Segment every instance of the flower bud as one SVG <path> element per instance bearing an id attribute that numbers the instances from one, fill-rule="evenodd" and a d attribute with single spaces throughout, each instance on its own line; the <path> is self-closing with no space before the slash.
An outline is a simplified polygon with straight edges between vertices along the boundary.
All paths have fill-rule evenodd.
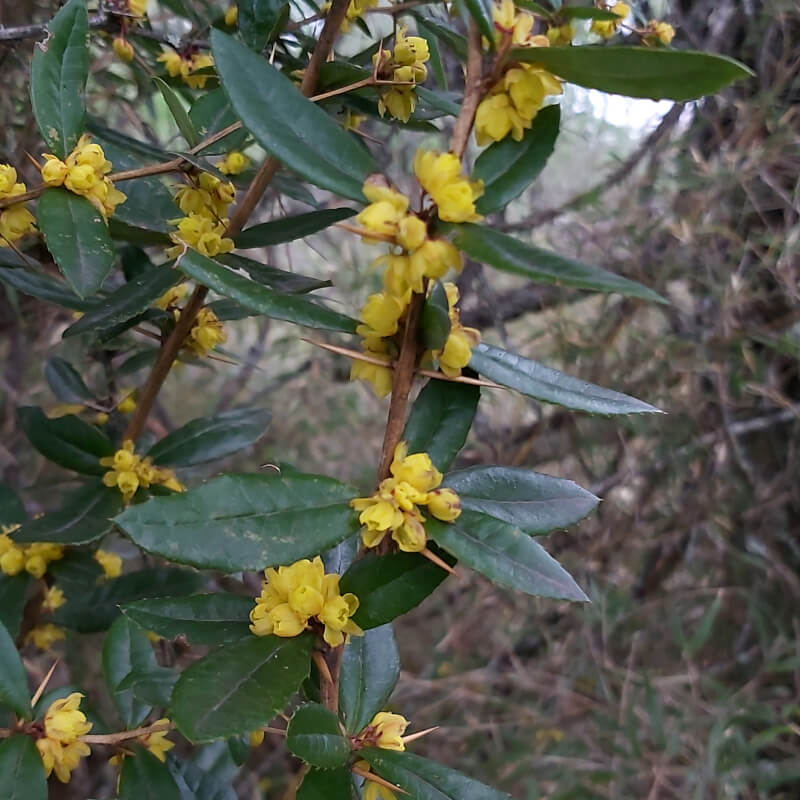
<path id="1" fill-rule="evenodd" d="M 117 57 L 122 61 L 129 64 L 134 58 L 134 51 L 132 46 L 128 40 L 121 36 L 116 36 L 112 42 L 112 48 Z"/>

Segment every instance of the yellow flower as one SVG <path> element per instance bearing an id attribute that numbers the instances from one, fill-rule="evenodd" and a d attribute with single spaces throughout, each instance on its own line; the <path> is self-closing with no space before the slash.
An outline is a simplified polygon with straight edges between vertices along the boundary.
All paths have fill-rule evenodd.
<path id="1" fill-rule="evenodd" d="M 553 26 L 548 28 L 546 34 L 548 40 L 550 44 L 555 46 L 564 45 L 570 45 L 574 37 L 574 29 L 572 23 L 571 22 L 558 26 Z"/>
<path id="2" fill-rule="evenodd" d="M 378 292 L 369 296 L 360 313 L 360 318 L 363 324 L 358 326 L 357 330 L 360 335 L 367 337 L 377 336 L 382 337 L 390 336 L 397 332 L 399 325 L 399 320 L 407 308 L 407 298 L 399 298 L 384 292 Z"/>
<path id="3" fill-rule="evenodd" d="M 144 17 L 147 11 L 148 0 L 128 0 L 128 6 L 130 13 L 137 17 Z"/>
<path id="4" fill-rule="evenodd" d="M 672 25 L 663 21 L 651 20 L 648 24 L 646 39 L 650 40 L 654 40 L 667 47 L 672 41 L 675 35 L 675 30 Z"/>
<path id="5" fill-rule="evenodd" d="M 188 246 L 207 256 L 213 257 L 219 254 L 231 252 L 234 248 L 233 240 L 224 236 L 226 229 L 227 219 L 216 223 L 204 213 L 191 213 L 177 221 L 178 230 L 170 234 L 171 240 L 177 244 L 166 251 L 167 256 L 171 258 L 177 257 L 183 250 L 182 244 Z"/>
<path id="6" fill-rule="evenodd" d="M 103 570 L 106 578 L 110 579 L 118 577 L 122 571 L 122 558 L 118 555 L 102 549 L 98 549 L 94 554 L 94 559 L 99 563 Z"/>
<path id="7" fill-rule="evenodd" d="M 402 737 L 410 722 L 401 715 L 388 712 L 378 712 L 366 728 L 370 733 L 370 740 L 374 741 L 375 745 L 380 748 L 398 751 L 405 751 L 405 746 Z"/>
<path id="8" fill-rule="evenodd" d="M 265 731 L 260 729 L 252 731 L 249 735 L 249 742 L 251 747 L 256 747 L 260 746 L 263 742 L 265 737 Z"/>
<path id="9" fill-rule="evenodd" d="M 394 61 L 401 65 L 412 65 L 416 63 L 423 63 L 428 61 L 430 57 L 429 47 L 427 41 L 423 37 L 415 36 L 406 36 L 406 28 L 400 25 L 397 30 L 393 55 Z"/>
<path id="10" fill-rule="evenodd" d="M 438 486 L 441 482 L 443 476 L 434 466 L 429 456 L 425 453 L 417 453 L 409 456 L 407 442 L 401 441 L 396 447 L 390 469 L 391 473 L 398 481 L 407 483 L 420 492 L 425 493 Z"/>
<path id="11" fill-rule="evenodd" d="M 363 631 L 349 618 L 355 613 L 359 606 L 359 602 L 356 596 L 350 592 L 343 595 L 336 595 L 327 600 L 319 616 L 320 621 L 324 624 L 323 638 L 330 647 L 337 647 L 343 644 L 345 635 L 363 635 Z"/>
<path id="12" fill-rule="evenodd" d="M 131 392 L 119 402 L 117 409 L 120 413 L 127 414 L 132 413 L 136 408 L 136 402 L 134 398 L 134 392 Z"/>
<path id="13" fill-rule="evenodd" d="M 167 72 L 170 77 L 187 76 L 189 71 L 189 62 L 181 57 L 179 53 L 172 49 L 164 51 L 157 59 L 157 61 L 163 63 Z"/>
<path id="14" fill-rule="evenodd" d="M 63 629 L 48 622 L 47 624 L 39 625 L 30 630 L 24 639 L 26 644 L 31 643 L 38 648 L 42 650 L 49 651 L 52 645 L 57 641 L 64 640 L 65 636 Z"/>
<path id="15" fill-rule="evenodd" d="M 16 545 L 12 545 L 12 547 L 4 551 L 0 557 L 0 569 L 5 574 L 11 576 L 19 574 L 25 567 L 24 549 Z"/>
<path id="16" fill-rule="evenodd" d="M 366 229 L 382 235 L 394 236 L 401 221 L 405 218 L 409 203 L 409 198 L 401 193 L 385 185 L 369 180 L 362 185 L 364 194 L 370 202 L 356 218 L 357 222 Z"/>
<path id="17" fill-rule="evenodd" d="M 205 356 L 222 343 L 226 341 L 226 335 L 223 324 L 209 307 L 201 309 L 185 342 L 184 346 L 197 357 Z"/>
<path id="18" fill-rule="evenodd" d="M 416 96 L 413 86 L 395 86 L 383 92 L 382 92 L 379 99 L 378 109 L 382 118 L 388 110 L 391 116 L 403 122 L 408 122 L 416 107 Z"/>
<path id="19" fill-rule="evenodd" d="M 249 158 L 239 151 L 232 151 L 227 153 L 224 159 L 217 165 L 219 170 L 225 174 L 237 175 L 244 171 L 248 167 L 250 162 Z"/>
<path id="20" fill-rule="evenodd" d="M 65 162 L 50 154 L 44 154 L 45 163 L 41 171 L 43 182 L 49 186 L 59 186 L 63 184 L 69 169 Z"/>
<path id="21" fill-rule="evenodd" d="M 457 305 L 459 297 L 457 287 L 451 283 L 446 283 L 445 288 L 448 299 L 451 328 L 444 346 L 441 350 L 434 351 L 433 355 L 438 361 L 440 370 L 449 377 L 456 377 L 461 374 L 461 370 L 469 364 L 472 349 L 480 342 L 480 334 L 478 330 L 461 325 Z"/>
<path id="22" fill-rule="evenodd" d="M 414 215 L 409 215 L 401 219 L 398 225 L 397 234 L 397 242 L 404 250 L 411 251 L 415 250 L 423 245 L 427 237 L 427 226 L 420 218 Z"/>
<path id="23" fill-rule="evenodd" d="M 189 71 L 192 73 L 213 66 L 214 62 L 212 56 L 208 54 L 198 54 L 192 55 L 189 65 Z M 191 88 L 204 88 L 210 76 L 206 74 L 202 75 L 191 75 L 183 75 L 184 82 Z"/>
<path id="24" fill-rule="evenodd" d="M 229 6 L 226 10 L 224 17 L 224 21 L 226 26 L 231 27 L 237 24 L 238 18 L 238 6 L 234 4 Z"/>
<path id="25" fill-rule="evenodd" d="M 63 783 L 68 783 L 72 772 L 79 764 L 81 758 L 89 756 L 91 751 L 86 743 L 79 741 L 72 742 L 68 744 L 62 744 L 50 738 L 37 739 L 36 745 L 42 759 L 46 777 L 55 772 L 57 778 Z"/>
<path id="26" fill-rule="evenodd" d="M 630 6 L 622 2 L 616 2 L 609 10 L 617 16 L 618 20 L 596 20 L 592 22 L 591 31 L 607 39 L 613 37 L 626 17 L 630 14 Z"/>
<path id="27" fill-rule="evenodd" d="M 17 174 L 16 170 L 13 166 L 3 163 L 5 164 L 0 164 L 0 198 L 4 198 L 10 195 L 17 184 Z"/>
<path id="28" fill-rule="evenodd" d="M 430 492 L 429 499 L 427 505 L 429 511 L 436 518 L 446 522 L 452 522 L 460 516 L 461 512 L 461 506 L 459 497 L 453 490 L 446 488 L 440 488 Z"/>
<path id="29" fill-rule="evenodd" d="M 22 203 L 19 203 L 8 207 L 0 213 L 0 246 L 5 246 L 5 243 L 12 243 L 16 241 L 26 234 L 35 231 L 35 218 Z"/>
<path id="30" fill-rule="evenodd" d="M 454 153 L 438 153 L 430 151 L 418 150 L 414 160 L 414 171 L 420 183 L 436 205 L 439 217 L 442 221 L 455 222 L 473 221 L 480 218 L 475 209 L 475 201 L 483 192 L 483 182 L 470 182 L 461 176 L 461 163 Z"/>
<path id="31" fill-rule="evenodd" d="M 86 735 L 92 727 L 79 707 L 83 695 L 76 692 L 65 698 L 54 701 L 47 710 L 43 721 L 44 737 L 37 740 L 36 745 L 42 759 L 46 775 L 55 772 L 58 779 L 65 783 L 69 781 L 71 772 L 77 767 L 81 757 L 89 756 L 90 752 L 88 745 L 79 741 L 79 737 Z"/>
<path id="32" fill-rule="evenodd" d="M 366 780 L 363 791 L 363 800 L 397 800 L 397 795 L 385 786 L 372 780 Z"/>
<path id="33" fill-rule="evenodd" d="M 164 310 L 177 305 L 185 296 L 188 290 L 188 283 L 182 283 L 173 287 L 163 294 L 154 304 L 158 308 Z"/>
<path id="34" fill-rule="evenodd" d="M 427 541 L 427 537 L 424 525 L 424 517 L 418 512 L 412 513 L 405 513 L 403 519 L 403 523 L 396 529 L 392 533 L 392 537 L 397 543 L 400 550 L 404 552 L 420 552 L 425 548 Z"/>
<path id="35" fill-rule="evenodd" d="M 142 743 L 160 762 L 165 763 L 166 759 L 166 753 L 174 747 L 175 743 L 166 738 L 169 732 L 169 729 L 159 731 L 155 731 L 144 736 L 140 739 Z M 161 718 L 152 723 L 156 725 L 169 725 L 169 718 Z"/>
<path id="36" fill-rule="evenodd" d="M 378 397 L 384 397 L 390 393 L 392 388 L 393 372 L 390 366 L 392 360 L 386 351 L 386 345 L 380 337 L 368 337 L 362 340 L 362 346 L 366 355 L 385 362 L 387 366 L 382 366 L 355 359 L 351 365 L 350 380 L 363 380 L 370 384 Z"/>

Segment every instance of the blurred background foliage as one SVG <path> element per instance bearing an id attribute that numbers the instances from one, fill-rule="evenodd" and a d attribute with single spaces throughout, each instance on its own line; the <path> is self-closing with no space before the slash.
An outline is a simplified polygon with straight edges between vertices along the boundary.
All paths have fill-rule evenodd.
<path id="1" fill-rule="evenodd" d="M 593 603 L 583 607 L 515 595 L 465 571 L 397 625 L 404 672 L 393 702 L 417 727 L 443 726 L 417 748 L 525 800 L 792 798 L 800 796 L 800 499 L 798 488 L 800 312 L 800 10 L 794 1 L 675 0 L 635 6 L 643 18 L 666 17 L 678 30 L 675 44 L 735 56 L 758 73 L 717 97 L 687 105 L 621 100 L 574 89 L 565 96 L 558 149 L 538 182 L 496 226 L 646 283 L 670 298 L 671 306 L 656 307 L 634 300 L 529 285 L 469 263 L 460 278 L 465 324 L 481 327 L 484 337 L 591 381 L 623 390 L 665 409 L 663 417 L 609 420 L 563 412 L 505 392 L 485 395 L 461 465 L 491 462 L 528 467 L 574 479 L 605 499 L 596 513 L 576 529 L 549 536 L 548 547 L 588 590 Z M 348 379 L 348 364 L 297 339 L 291 327 L 270 320 L 228 322 L 230 363 L 176 368 L 152 418 L 155 435 L 195 416 L 235 405 L 264 405 L 274 414 L 268 434 L 253 452 L 224 467 L 251 470 L 280 459 L 370 486 L 388 405 Z M 21 492 L 33 511 L 52 507 L 64 475 L 33 453 L 15 423 L 16 405 L 56 403 L 42 376 L 49 355 L 78 356 L 80 341 L 59 339 L 70 319 L 64 311 L 2 288 L 0 298 L 0 478 Z M 333 280 L 329 299 L 352 314 L 378 278 L 368 267 L 375 252 L 332 228 L 307 240 L 258 254 L 275 265 Z M 150 86 L 134 82 L 100 39 L 96 47 L 89 107 L 108 124 L 141 138 L 173 135 L 168 116 Z M 29 43 L 1 43 L 0 160 L 20 165 L 40 149 L 27 96 Z M 242 798 L 285 796 L 288 756 L 266 745 L 251 756 L 252 768 L 238 788 Z M 364 130 L 389 142 L 391 176 L 401 178 L 421 137 L 371 121 Z M 54 3 L 1 3 L 0 25 L 16 25 L 50 18 Z M 273 194 L 261 205 L 261 219 L 308 207 Z M 102 380 L 102 353 L 85 363 L 85 378 Z M 151 19 L 168 25 L 169 2 Z M 142 370 L 128 375 L 130 389 L 145 380 Z"/>

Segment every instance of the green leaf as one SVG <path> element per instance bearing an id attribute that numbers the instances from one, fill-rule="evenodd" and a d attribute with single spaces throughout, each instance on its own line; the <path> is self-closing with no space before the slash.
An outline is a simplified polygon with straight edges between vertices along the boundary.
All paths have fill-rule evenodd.
<path id="1" fill-rule="evenodd" d="M 239 42 L 218 30 L 213 30 L 211 36 L 214 59 L 224 87 L 237 113 L 256 139 L 269 153 L 310 182 L 345 197 L 363 201 L 362 185 L 366 177 L 378 168 L 369 152 L 320 108 L 303 96 L 287 77 Z"/>
<path id="2" fill-rule="evenodd" d="M 465 442 L 472 424 L 480 397 L 480 392 L 477 386 L 441 380 L 430 380 L 416 398 L 406 423 L 403 438 L 408 444 L 410 453 L 427 452 L 438 469 L 443 472 L 448 469 Z"/>
<path id="3" fill-rule="evenodd" d="M 631 97 L 685 101 L 715 93 L 735 81 L 755 75 L 748 67 L 728 57 L 693 51 L 681 51 L 662 48 L 618 46 L 559 46 L 537 49 L 521 48 L 510 51 L 509 59 L 527 62 L 536 62 L 566 81 L 588 88 Z"/>
<path id="4" fill-rule="evenodd" d="M 417 17 L 417 33 L 424 38 L 428 44 L 430 56 L 430 66 L 436 81 L 442 89 L 448 90 L 448 80 L 440 47 L 438 38 L 429 24 L 421 15 Z"/>
<path id="5" fill-rule="evenodd" d="M 619 21 L 620 17 L 612 11 L 607 10 L 590 6 L 563 6 L 557 10 L 558 17 L 566 20 L 579 19 L 583 20 L 614 21 Z"/>
<path id="6" fill-rule="evenodd" d="M 220 87 L 203 94 L 194 102 L 189 112 L 191 122 L 202 138 L 205 139 L 239 121 L 224 90 Z M 247 139 L 248 132 L 242 128 L 200 151 L 206 155 L 212 155 L 221 154 L 240 149 Z"/>
<path id="7" fill-rule="evenodd" d="M 169 110 L 178 128 L 190 147 L 193 147 L 201 140 L 181 99 L 174 90 L 159 77 L 153 75 L 152 79 L 160 91 Z"/>
<path id="8" fill-rule="evenodd" d="M 314 328 L 353 333 L 358 323 L 350 317 L 331 310 L 305 297 L 281 294 L 273 291 L 190 249 L 177 262 L 182 271 L 204 285 L 266 316 Z"/>
<path id="9" fill-rule="evenodd" d="M 430 538 L 458 558 L 461 563 L 483 574 L 495 583 L 536 596 L 579 601 L 589 600 L 567 572 L 532 538 L 515 526 L 490 516 L 465 510 L 454 523 L 446 523 L 433 519 L 426 520 L 426 530 Z"/>
<path id="10" fill-rule="evenodd" d="M 337 716 L 327 708 L 316 703 L 309 703 L 299 707 L 291 719 L 287 729 L 286 744 L 290 752 L 307 763 L 323 769 L 330 769 L 342 766 L 346 763 L 351 750 L 349 741 L 342 735 Z"/>
<path id="11" fill-rule="evenodd" d="M 13 490 L 5 484 L 0 483 L 0 526 L 11 525 L 24 522 L 27 518 L 27 514 L 24 506 L 22 502 Z"/>
<path id="12" fill-rule="evenodd" d="M 244 733 L 266 725 L 280 712 L 310 672 L 310 657 L 315 637 L 305 634 L 294 638 L 264 637 L 254 636 L 219 648 L 202 660 L 192 665 L 183 672 L 173 692 L 171 715 L 181 732 L 191 740 L 197 742 Z"/>
<path id="13" fill-rule="evenodd" d="M 572 481 L 520 468 L 493 466 L 477 466 L 451 473 L 446 476 L 442 484 L 457 492 L 461 501 L 462 508 L 491 516 L 515 525 L 528 534 L 542 534 L 574 524 L 589 514 L 599 502 L 598 498 Z"/>
<path id="14" fill-rule="evenodd" d="M 285 0 L 238 0 L 238 27 L 243 40 L 248 47 L 259 53 L 264 49 L 270 40 L 270 36 L 279 20 L 281 10 L 286 4 Z"/>
<path id="15" fill-rule="evenodd" d="M 99 333 L 127 322 L 151 307 L 154 302 L 170 288 L 184 278 L 178 270 L 163 266 L 158 266 L 144 272 L 123 285 L 106 297 L 99 308 L 84 315 L 64 331 L 63 338 L 89 332 Z"/>
<path id="16" fill-rule="evenodd" d="M 46 363 L 44 372 L 47 383 L 57 398 L 63 403 L 81 403 L 94 400 L 94 395 L 88 388 L 80 375 L 68 361 L 59 357 L 51 357 Z"/>
<path id="17" fill-rule="evenodd" d="M 248 273 L 253 280 L 263 284 L 276 292 L 290 294 L 303 294 L 321 288 L 325 288 L 333 285 L 330 280 L 321 280 L 308 276 L 280 269 L 273 266 L 262 264 L 252 259 L 235 254 L 227 254 L 218 257 L 218 261 L 236 270 L 243 270 Z"/>
<path id="18" fill-rule="evenodd" d="M 7 705 L 20 717 L 27 719 L 31 719 L 31 700 L 28 688 L 26 673 L 15 644 L 8 631 L 4 625 L 0 625 L 0 703 Z"/>
<path id="19" fill-rule="evenodd" d="M 35 46 L 31 68 L 31 98 L 34 114 L 47 147 L 56 156 L 63 159 L 72 151 L 85 127 L 85 89 L 89 65 L 88 38 L 88 15 L 85 0 L 70 0 L 55 16 L 48 25 L 48 36 Z"/>
<path id="20" fill-rule="evenodd" d="M 167 766 L 146 749 L 138 745 L 134 747 L 135 755 L 124 759 L 120 776 L 118 800 L 183 800 L 180 791 Z"/>
<path id="21" fill-rule="evenodd" d="M 231 594 L 202 594 L 185 597 L 171 597 L 142 600 L 124 607 L 123 612 L 141 626 L 169 639 L 184 635 L 194 645 L 216 645 L 239 640 L 249 634 L 248 621 L 249 614 L 254 604 L 252 598 Z"/>
<path id="22" fill-rule="evenodd" d="M 14 735 L 0 742 L 0 773 L 3 777 L 3 781 L 0 785 L 0 800 L 48 800 L 47 784 L 42 761 L 33 739 L 27 735 Z"/>
<path id="23" fill-rule="evenodd" d="M 450 332 L 449 303 L 444 287 L 441 282 L 435 281 L 431 291 L 424 303 L 421 322 L 422 334 L 422 342 L 426 349 L 433 350 L 440 350 L 444 347 Z"/>
<path id="24" fill-rule="evenodd" d="M 166 667 L 157 666 L 144 671 L 133 670 L 119 683 L 117 691 L 130 690 L 136 699 L 157 708 L 165 708 L 169 706 L 173 689 L 179 676 L 174 670 Z"/>
<path id="25" fill-rule="evenodd" d="M 176 562 L 225 571 L 260 570 L 270 565 L 289 564 L 299 559 L 315 556 L 359 530 L 357 515 L 350 508 L 348 502 L 356 493 L 353 489 L 330 478 L 286 471 L 282 474 L 223 475 L 191 491 L 166 497 L 151 498 L 148 502 L 129 508 L 114 520 L 140 547 Z"/>
<path id="26" fill-rule="evenodd" d="M 433 20 L 420 14 L 414 10 L 409 13 L 418 20 L 422 20 L 429 30 L 455 54 L 460 60 L 465 61 L 467 56 L 467 42 L 465 37 L 454 30 L 446 26 L 438 24 Z"/>
<path id="27" fill-rule="evenodd" d="M 493 47 L 495 33 L 495 28 L 492 16 L 492 4 L 491 0 L 463 0 L 465 6 L 469 14 L 475 22 L 482 35 L 488 39 Z"/>
<path id="28" fill-rule="evenodd" d="M 90 552 L 72 549 L 67 551 L 62 559 L 52 562 L 48 566 L 48 575 L 65 593 L 68 600 L 72 597 L 82 595 L 90 587 L 100 583 L 105 577 L 103 569 Z"/>
<path id="29" fill-rule="evenodd" d="M 103 537 L 112 527 L 111 518 L 118 513 L 122 506 L 122 495 L 116 488 L 110 489 L 99 483 L 92 483 L 69 495 L 61 510 L 47 513 L 42 516 L 24 523 L 20 529 L 14 532 L 13 539 L 18 543 L 47 542 L 63 545 L 86 545 Z"/>
<path id="30" fill-rule="evenodd" d="M 5 284 L 21 292 L 45 301 L 71 309 L 85 311 L 95 307 L 95 301 L 83 300 L 68 288 L 64 282 L 28 269 L 14 269 L 0 268 L 0 282 Z"/>
<path id="31" fill-rule="evenodd" d="M 237 777 L 238 765 L 230 751 L 230 743 L 233 739 L 218 741 L 200 748 L 195 748 L 191 758 L 168 756 L 167 765 L 181 791 L 183 800 L 238 800 L 239 796 L 234 787 Z M 249 734 L 238 739 L 245 739 L 246 756 L 250 755 Z"/>
<path id="32" fill-rule="evenodd" d="M 32 578 L 28 573 L 24 571 L 14 576 L 0 575 L 0 621 L 14 639 L 18 636 L 25 606 L 28 588 Z"/>
<path id="33" fill-rule="evenodd" d="M 350 771 L 345 766 L 332 770 L 323 770 L 311 768 L 305 775 L 298 791 L 296 800 L 352 800 Z"/>
<path id="34" fill-rule="evenodd" d="M 271 417 L 270 411 L 258 408 L 241 408 L 223 412 L 214 416 L 198 418 L 172 432 L 155 444 L 147 453 L 158 466 L 184 467 L 205 463 L 228 456 L 257 442 L 264 433 Z"/>
<path id="35" fill-rule="evenodd" d="M 152 646 L 143 629 L 122 615 L 112 624 L 106 636 L 102 656 L 105 683 L 112 700 L 126 729 L 140 726 L 152 709 L 150 705 L 139 701 L 130 688 L 120 689 L 120 683 L 133 671 L 152 671 L 158 666 Z"/>
<path id="36" fill-rule="evenodd" d="M 446 578 L 448 573 L 419 554 L 398 552 L 380 556 L 369 555 L 355 562 L 342 577 L 340 584 L 342 593 L 352 592 L 358 597 L 360 605 L 352 619 L 361 627 L 367 629 L 383 625 L 406 613 L 421 603 Z"/>
<path id="37" fill-rule="evenodd" d="M 359 756 L 367 760 L 374 772 L 403 789 L 412 797 L 421 800 L 511 800 L 510 796 L 496 790 L 443 765 L 408 752 L 399 752 L 377 748 L 367 748 L 359 752 Z"/>
<path id="38" fill-rule="evenodd" d="M 625 394 L 601 387 L 567 375 L 559 371 L 500 348 L 481 343 L 472 350 L 470 366 L 486 378 L 539 400 L 590 413 L 601 414 L 661 413 L 656 407 Z"/>
<path id="39" fill-rule="evenodd" d="M 554 149 L 560 126 L 560 106 L 552 105 L 542 109 L 534 119 L 530 129 L 525 132 L 521 141 L 517 142 L 510 136 L 499 142 L 494 143 L 484 150 L 475 162 L 472 178 L 484 181 L 484 192 L 475 205 L 480 214 L 489 214 L 503 208 L 525 191 L 542 171 Z"/>
<path id="40" fill-rule="evenodd" d="M 363 636 L 350 636 L 343 649 L 339 688 L 339 710 L 348 733 L 356 734 L 365 728 L 376 714 L 384 708 L 399 678 L 400 672 L 400 661 L 392 625 L 388 624 L 365 631 Z"/>
<path id="41" fill-rule="evenodd" d="M 99 459 L 113 454 L 114 447 L 111 441 L 95 427 L 73 415 L 68 415 L 50 420 L 39 407 L 20 407 L 17 412 L 20 425 L 33 446 L 48 459 L 65 468 L 88 474 L 102 475 L 108 469 L 100 465 Z"/>
<path id="42" fill-rule="evenodd" d="M 61 188 L 49 188 L 41 195 L 38 205 L 38 224 L 45 238 L 47 247 L 68 283 L 82 299 L 98 290 L 114 265 L 114 249 L 105 221 L 102 216 L 87 199 Z"/>
<path id="43" fill-rule="evenodd" d="M 469 223 L 459 225 L 449 225 L 445 228 L 455 233 L 453 240 L 456 246 L 470 257 L 501 271 L 523 276 L 537 282 L 576 287 L 604 292 L 614 292 L 655 302 L 664 303 L 668 302 L 654 291 L 636 282 L 597 267 L 591 266 L 523 242 L 487 227 Z"/>
<path id="44" fill-rule="evenodd" d="M 303 238 L 327 228 L 335 223 L 349 218 L 357 213 L 354 209 L 346 208 L 332 208 L 285 217 L 256 225 L 246 229 L 236 236 L 234 240 L 237 248 L 245 249 L 270 246 Z"/>
<path id="45" fill-rule="evenodd" d="M 54 622 L 84 633 L 98 632 L 107 629 L 120 614 L 120 606 L 145 598 L 188 594 L 201 588 L 205 581 L 203 576 L 195 572 L 172 567 L 146 568 L 105 581 L 93 588 L 84 587 L 83 594 L 72 594 L 65 588 L 68 602 L 54 613 Z"/>

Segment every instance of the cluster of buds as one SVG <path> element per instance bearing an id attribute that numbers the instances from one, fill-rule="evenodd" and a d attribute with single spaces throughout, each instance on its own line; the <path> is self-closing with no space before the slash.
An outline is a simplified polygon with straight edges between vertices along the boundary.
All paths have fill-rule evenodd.
<path id="1" fill-rule="evenodd" d="M 105 578 L 112 579 L 117 577 L 121 574 L 122 568 L 122 558 L 118 555 L 102 549 L 97 549 L 92 557 L 100 565 L 103 570 Z"/>
<path id="2" fill-rule="evenodd" d="M 130 440 L 125 440 L 121 448 L 115 452 L 113 456 L 105 457 L 100 459 L 100 465 L 112 468 L 103 475 L 103 484 L 109 487 L 117 487 L 122 494 L 125 504 L 129 502 L 140 487 L 147 488 L 153 485 L 162 485 L 176 492 L 184 492 L 184 487 L 177 479 L 173 470 L 155 466 L 149 457 L 142 457 L 134 452 L 134 443 Z"/>
<path id="3" fill-rule="evenodd" d="M 382 50 L 373 56 L 377 77 L 405 85 L 392 85 L 381 92 L 378 106 L 380 115 L 384 116 L 387 110 L 391 116 L 404 122 L 408 122 L 416 107 L 415 85 L 424 82 L 427 76 L 427 69 L 425 64 L 430 58 L 428 43 L 424 38 L 417 36 L 406 36 L 406 29 L 402 26 L 397 29 L 394 51 Z"/>
<path id="4" fill-rule="evenodd" d="M 19 524 L 0 527 L 0 571 L 6 575 L 11 576 L 17 575 L 24 570 L 36 578 L 41 578 L 45 573 L 49 564 L 62 558 L 64 554 L 63 548 L 59 545 L 39 542 L 23 545 L 15 543 L 10 535 L 19 528 Z"/>
<path id="5" fill-rule="evenodd" d="M 330 647 L 337 647 L 343 643 L 345 635 L 362 635 L 363 631 L 350 619 L 360 605 L 357 597 L 351 593 L 341 594 L 339 588 L 339 574 L 325 574 L 322 559 L 318 555 L 313 561 L 303 559 L 291 565 L 266 569 L 261 594 L 255 599 L 256 603 L 250 614 L 250 629 L 256 636 L 275 635 L 281 637 L 294 637 L 308 629 L 321 628 L 324 640 Z"/>
<path id="6" fill-rule="evenodd" d="M 83 694 L 75 692 L 65 698 L 54 701 L 47 710 L 43 722 L 42 736 L 36 740 L 36 744 L 47 776 L 54 772 L 61 782 L 67 783 L 73 770 L 77 768 L 81 758 L 90 755 L 90 747 L 79 739 L 90 731 L 92 724 L 86 720 L 84 713 L 78 710 Z"/>
<path id="7" fill-rule="evenodd" d="M 618 31 L 625 19 L 629 15 L 631 10 L 629 5 L 623 2 L 617 2 L 610 6 L 607 6 L 607 10 L 611 11 L 618 18 L 613 20 L 593 20 L 591 27 L 591 31 L 604 39 L 612 38 Z"/>
<path id="8" fill-rule="evenodd" d="M 16 203 L 0 211 L 0 247 L 8 247 L 28 233 L 35 231 L 35 219 L 23 203 Z M 0 199 L 12 198 L 23 194 L 27 191 L 25 183 L 17 181 L 17 173 L 15 168 L 7 164 L 0 164 Z"/>
<path id="9" fill-rule="evenodd" d="M 382 480 L 376 493 L 370 497 L 353 499 L 349 504 L 360 513 L 359 520 L 362 525 L 361 537 L 365 547 L 372 548 L 380 544 L 388 533 L 401 550 L 407 552 L 419 552 L 425 549 L 427 540 L 424 524 L 425 518 L 418 508 L 424 505 L 435 518 L 451 523 L 461 514 L 460 498 L 452 489 L 439 488 L 443 476 L 434 466 L 426 453 L 408 454 L 406 442 L 400 442 L 396 447 L 390 469 L 391 477 Z"/>
<path id="10" fill-rule="evenodd" d="M 230 151 L 217 165 L 218 170 L 224 174 L 229 175 L 237 175 L 246 170 L 250 163 L 249 158 L 239 151 Z"/>
<path id="11" fill-rule="evenodd" d="M 666 22 L 657 20 L 651 20 L 648 24 L 647 28 L 642 32 L 644 42 L 647 44 L 658 44 L 669 47 L 675 35 L 675 30 L 672 25 Z"/>
<path id="12" fill-rule="evenodd" d="M 226 334 L 223 324 L 210 308 L 205 307 L 200 310 L 184 343 L 183 347 L 190 351 L 194 356 L 201 358 L 207 355 L 226 340 Z"/>
<path id="13" fill-rule="evenodd" d="M 101 145 L 91 143 L 89 135 L 84 135 L 79 140 L 76 146 L 66 159 L 62 160 L 51 154 L 44 154 L 45 163 L 41 170 L 42 178 L 45 184 L 52 187 L 61 186 L 76 194 L 86 197 L 99 212 L 106 218 L 112 215 L 116 206 L 124 202 L 126 197 L 122 192 L 116 189 L 113 183 L 107 176 L 112 170 L 112 164 L 106 158 Z"/>
<path id="14" fill-rule="evenodd" d="M 460 315 L 458 307 L 459 293 L 457 285 L 447 282 L 444 286 L 448 302 L 448 310 L 450 322 L 450 329 L 444 345 L 440 350 L 430 351 L 430 356 L 435 359 L 440 370 L 449 377 L 459 377 L 463 368 L 469 364 L 472 350 L 480 341 L 480 332 L 476 329 L 464 326 L 460 323 Z"/>
<path id="15" fill-rule="evenodd" d="M 185 84 L 194 89 L 203 89 L 211 75 L 206 73 L 202 74 L 196 73 L 214 66 L 214 60 L 210 54 L 202 53 L 196 51 L 183 53 L 171 49 L 165 51 L 158 57 L 157 61 L 164 63 L 165 69 L 169 76 L 173 78 L 180 77 Z"/>

